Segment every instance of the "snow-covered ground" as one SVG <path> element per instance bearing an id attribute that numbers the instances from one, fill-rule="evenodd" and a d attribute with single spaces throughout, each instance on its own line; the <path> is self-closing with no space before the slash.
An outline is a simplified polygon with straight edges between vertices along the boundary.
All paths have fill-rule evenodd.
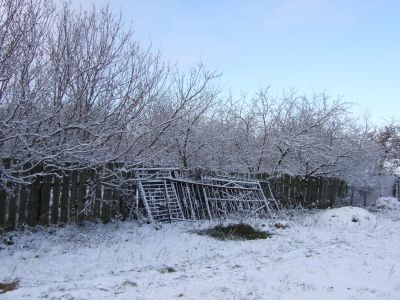
<path id="1" fill-rule="evenodd" d="M 400 201 L 395 198 L 391 197 L 382 197 L 378 198 L 374 205 L 376 207 L 381 209 L 398 210 L 400 213 Z"/>
<path id="2" fill-rule="evenodd" d="M 192 230 L 210 226 L 210 222 L 190 222 L 164 225 L 157 230 L 150 224 L 139 226 L 136 222 L 121 222 L 105 225 L 89 224 L 81 227 L 69 226 L 62 228 L 45 228 L 13 234 L 12 245 L 0 244 L 0 281 L 11 276 L 21 278 L 20 289 L 0 295 L 1 299 L 311 299 L 400 299 L 400 209 L 374 209 L 371 213 L 359 208 L 341 208 L 327 211 L 292 211 L 287 213 L 286 220 L 289 228 L 277 229 L 271 220 L 252 220 L 254 225 L 274 233 L 270 239 L 251 241 L 221 241 L 191 233 Z"/>

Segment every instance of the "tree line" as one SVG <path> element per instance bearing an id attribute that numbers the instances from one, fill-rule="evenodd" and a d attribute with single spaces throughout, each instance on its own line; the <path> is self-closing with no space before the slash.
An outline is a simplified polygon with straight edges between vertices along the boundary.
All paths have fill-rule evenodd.
<path id="1" fill-rule="evenodd" d="M 178 166 L 184 168 L 201 168 L 219 172 L 266 173 L 272 176 L 289 175 L 339 177 L 353 184 L 365 184 L 379 170 L 384 152 L 382 133 L 373 130 L 367 122 L 361 123 L 350 113 L 350 104 L 322 93 L 303 95 L 289 88 L 280 95 L 273 95 L 267 86 L 253 95 L 238 98 L 223 91 L 219 82 L 220 74 L 207 68 L 201 63 L 184 69 L 163 60 L 161 53 L 136 41 L 132 28 L 127 28 L 121 17 L 113 13 L 109 7 L 93 8 L 87 11 L 73 8 L 71 4 L 40 0 L 0 0 L 0 155 L 3 159 L 0 166 L 0 186 L 9 181 L 31 181 L 31 175 L 21 176 L 20 170 L 29 175 L 38 166 L 47 166 L 39 172 L 87 167 L 116 162 L 124 162 L 129 165 Z"/>

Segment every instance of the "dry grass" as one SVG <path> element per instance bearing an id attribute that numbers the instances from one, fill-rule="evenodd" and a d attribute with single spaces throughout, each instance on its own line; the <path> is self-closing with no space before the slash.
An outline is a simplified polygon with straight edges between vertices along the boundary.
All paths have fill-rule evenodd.
<path id="1" fill-rule="evenodd" d="M 18 288 L 20 283 L 20 279 L 18 278 L 16 278 L 12 280 L 7 282 L 0 282 L 0 295 L 1 293 L 5 293 L 11 291 L 12 291 Z"/>
<path id="2" fill-rule="evenodd" d="M 208 229 L 202 230 L 195 232 L 201 235 L 208 235 L 214 238 L 221 240 L 246 240 L 265 239 L 271 236 L 271 234 L 267 232 L 254 229 L 252 226 L 244 223 L 238 224 L 233 224 L 225 226 L 219 225 Z"/>
<path id="3" fill-rule="evenodd" d="M 289 227 L 288 225 L 283 223 L 277 222 L 274 224 L 275 228 L 280 229 L 285 229 Z"/>

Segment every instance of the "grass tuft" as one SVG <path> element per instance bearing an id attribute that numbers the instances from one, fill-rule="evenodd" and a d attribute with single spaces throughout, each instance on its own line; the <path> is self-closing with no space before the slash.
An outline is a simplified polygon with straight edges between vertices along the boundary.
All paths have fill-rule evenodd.
<path id="1" fill-rule="evenodd" d="M 11 291 L 12 291 L 18 288 L 20 283 L 20 279 L 19 278 L 15 278 L 14 280 L 7 282 L 0 282 L 0 295 L 1 293 L 5 293 Z"/>
<path id="2" fill-rule="evenodd" d="M 164 274 L 169 273 L 173 273 L 177 271 L 173 268 L 171 267 L 163 267 L 165 268 L 161 268 L 160 271 L 159 269 L 160 273 Z"/>
<path id="3" fill-rule="evenodd" d="M 248 240 L 265 239 L 271 237 L 271 234 L 267 232 L 254 229 L 251 225 L 243 223 L 237 224 L 231 224 L 226 226 L 220 225 L 208 229 L 196 231 L 199 235 L 207 235 L 220 240 Z"/>

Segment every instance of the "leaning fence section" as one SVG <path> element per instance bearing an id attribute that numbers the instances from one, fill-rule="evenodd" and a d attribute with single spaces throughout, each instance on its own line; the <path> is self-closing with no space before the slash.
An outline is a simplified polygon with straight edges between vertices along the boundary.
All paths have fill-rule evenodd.
<path id="1" fill-rule="evenodd" d="M 246 216 L 260 216 L 267 215 L 272 216 L 272 210 L 270 204 L 270 199 L 266 198 L 257 180 L 248 180 L 236 178 L 216 177 L 204 177 L 199 181 L 194 181 L 188 178 L 181 176 L 179 170 L 150 168 L 152 169 L 134 169 L 135 176 L 141 199 L 144 205 L 148 218 L 152 222 L 162 222 L 176 220 L 189 220 L 212 219 L 235 215 Z"/>
<path id="2" fill-rule="evenodd" d="M 241 182 L 234 178 L 227 179 L 215 178 L 203 178 L 201 182 L 197 182 L 179 179 L 171 179 L 175 184 L 185 212 L 189 219 L 213 219 L 235 215 L 239 215 L 243 217 L 248 216 L 272 216 L 273 212 L 270 203 L 271 199 L 267 199 L 257 181 L 248 182 L 246 187 Z"/>

